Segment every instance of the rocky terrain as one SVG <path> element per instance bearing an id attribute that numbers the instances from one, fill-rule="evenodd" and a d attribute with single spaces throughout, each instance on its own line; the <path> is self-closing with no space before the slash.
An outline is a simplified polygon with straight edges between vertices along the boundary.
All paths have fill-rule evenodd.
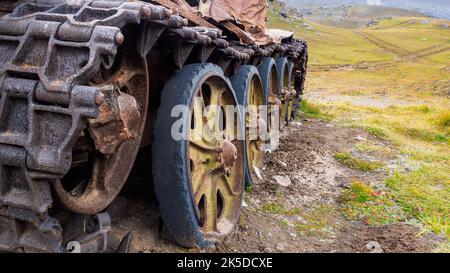
<path id="1" fill-rule="evenodd" d="M 342 210 L 344 205 L 340 200 L 343 192 L 349 189 L 354 181 L 362 181 L 382 193 L 387 190 L 379 181 L 386 176 L 385 171 L 369 172 L 351 169 L 341 164 L 335 157 L 336 153 L 345 151 L 357 154 L 354 147 L 363 142 L 370 142 L 390 150 L 388 154 L 376 154 L 366 155 L 372 160 L 396 161 L 398 156 L 394 147 L 364 131 L 356 129 L 341 128 L 322 120 L 303 118 L 283 130 L 281 144 L 278 151 L 269 154 L 261 173 L 261 178 L 252 188 L 248 189 L 242 206 L 242 214 L 237 228 L 225 241 L 210 249 L 184 249 L 177 246 L 162 225 L 155 200 L 150 193 L 150 184 L 143 174 L 138 172 L 133 175 L 135 189 L 128 188 L 113 206 L 122 207 L 121 214 L 113 214 L 114 222 L 113 237 L 119 238 L 130 230 L 134 230 L 133 251 L 138 252 L 330 252 L 430 252 L 444 240 L 440 237 L 423 231 L 422 226 L 413 220 L 409 219 L 387 224 L 371 224 L 364 220 L 350 220 L 343 215 Z"/>

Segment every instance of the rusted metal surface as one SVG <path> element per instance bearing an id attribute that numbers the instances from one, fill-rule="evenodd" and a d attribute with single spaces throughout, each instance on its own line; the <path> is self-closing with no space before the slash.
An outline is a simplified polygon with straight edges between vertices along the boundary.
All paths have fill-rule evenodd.
<path id="1" fill-rule="evenodd" d="M 11 11 L 16 7 L 24 2 L 25 1 L 17 0 L 2 0 L 0 4 L 0 15 L 2 11 L 5 12 L 9 12 Z"/>
<path id="2" fill-rule="evenodd" d="M 243 26 L 243 30 L 252 36 L 254 41 L 259 44 L 267 44 L 271 42 L 271 40 L 265 33 L 266 28 L 265 26 L 265 22 L 267 15 L 268 5 L 267 0 L 205 0 L 199 2 L 199 10 L 203 16 L 211 18 L 218 22 L 224 22 L 231 21 L 239 24 Z"/>
<path id="3" fill-rule="evenodd" d="M 196 10 L 189 5 L 186 1 L 182 0 L 155 0 L 153 1 L 164 6 L 178 13 L 184 17 L 188 19 L 197 25 L 209 28 L 215 28 L 217 27 L 207 21 L 197 14 Z"/>
<path id="4" fill-rule="evenodd" d="M 228 139 L 224 139 L 220 144 L 217 150 L 218 154 L 218 158 L 220 165 L 224 170 L 226 174 L 230 174 L 231 169 L 233 166 L 237 158 L 237 149 L 235 145 L 229 140 Z"/>
<path id="5" fill-rule="evenodd" d="M 299 40 L 294 39 L 292 43 L 293 46 L 296 50 L 293 56 L 293 62 L 294 66 L 293 70 L 294 74 L 293 79 L 295 92 L 296 92 L 293 102 L 292 117 L 295 117 L 297 114 L 297 110 L 302 97 L 305 85 L 306 78 L 308 66 L 308 45 L 305 41 Z"/>
<path id="6" fill-rule="evenodd" d="M 137 55 L 137 51 L 128 51 L 120 50 L 115 60 L 120 66 L 112 65 L 110 69 L 102 68 L 92 80 L 93 86 L 111 86 L 112 92 L 101 92 L 96 101 L 99 107 L 98 116 L 94 119 L 89 119 L 86 125 L 88 132 L 80 137 L 82 142 L 86 142 L 86 138 L 90 138 L 93 145 L 87 150 L 77 142 L 74 148 L 73 158 L 85 158 L 76 163 L 63 178 L 56 181 L 54 185 L 59 200 L 72 211 L 84 214 L 94 214 L 106 208 L 120 192 L 131 170 L 140 145 L 141 138 L 147 114 L 148 100 L 148 76 L 146 60 Z M 133 33 L 128 30 L 125 36 L 125 49 L 127 44 L 134 44 L 135 39 Z"/>
<path id="7" fill-rule="evenodd" d="M 230 233 L 238 218 L 244 189 L 243 168 L 244 145 L 243 141 L 236 139 L 234 129 L 226 130 L 226 121 L 233 121 L 233 117 L 228 115 L 227 111 L 223 111 L 224 107 L 236 105 L 234 96 L 224 79 L 217 77 L 209 77 L 197 84 L 192 107 L 193 122 L 190 126 L 188 155 L 190 164 L 190 187 L 192 192 L 194 207 L 196 211 L 200 229 L 206 239 L 216 240 Z M 221 123 L 224 128 L 219 128 Z M 209 131 L 210 135 L 204 133 Z"/>
<path id="8" fill-rule="evenodd" d="M 19 6 L 10 14 L 3 17 L 0 22 L 0 48 L 2 52 L 0 60 L 0 89 L 1 93 L 0 112 L 0 167 L 1 177 L 0 206 L 1 224 L 0 249 L 5 250 L 40 251 L 53 252 L 64 251 L 60 224 L 47 213 L 53 202 L 50 190 L 51 185 L 57 185 L 61 177 L 68 172 L 72 164 L 72 148 L 90 120 L 98 118 L 101 111 L 99 105 L 104 105 L 99 94 L 112 94 L 117 91 L 114 85 L 90 86 L 89 80 L 103 67 L 110 67 L 121 42 L 120 31 L 125 25 L 151 19 L 142 17 L 141 9 L 145 4 L 133 2 L 82 1 L 70 6 L 61 0 L 59 5 L 50 5 L 59 1 L 46 1 L 44 4 L 32 3 Z M 133 113 L 129 106 L 134 104 L 129 99 L 121 103 L 117 101 L 119 119 L 128 130 L 131 126 Z M 151 18 L 164 19 L 168 13 L 164 8 L 146 4 L 153 12 Z M 108 204 L 108 200 L 101 200 L 103 208 Z"/>
<path id="9" fill-rule="evenodd" d="M 255 74 L 249 81 L 247 92 L 247 108 L 245 120 L 246 126 L 246 145 L 247 163 L 249 167 L 251 176 L 255 176 L 255 169 L 260 168 L 263 164 L 265 149 L 264 151 L 264 146 L 267 135 L 267 126 L 265 114 L 259 107 L 264 106 L 264 95 L 261 81 L 259 77 Z M 253 123 L 256 118 L 256 124 Z M 256 130 L 257 135 L 254 135 Z M 256 125 L 256 128 L 252 127 Z"/>
<path id="10" fill-rule="evenodd" d="M 74 215 L 66 221 L 64 228 L 64 245 L 66 245 L 66 251 L 74 253 L 81 253 L 104 252 L 108 250 L 108 244 L 107 235 L 111 228 L 111 221 L 110 216 L 106 213 L 100 213 L 93 216 L 81 215 Z"/>
<path id="11" fill-rule="evenodd" d="M 273 43 L 281 43 L 282 39 L 288 38 L 293 36 L 292 32 L 288 32 L 280 30 L 270 30 L 266 29 L 265 23 L 268 7 L 267 0 L 203 0 L 198 2 L 198 6 L 191 6 L 184 0 L 155 0 L 153 1 L 166 7 L 188 19 L 195 24 L 210 28 L 216 28 L 220 25 L 238 37 L 244 44 L 251 45 L 256 44 L 261 45 L 265 45 Z M 216 26 L 208 21 L 205 19 L 213 20 Z"/>
<path id="12" fill-rule="evenodd" d="M 244 43 L 252 45 L 256 43 L 256 39 L 233 23 L 229 21 L 224 21 L 223 24 L 227 29 L 233 33 Z"/>
<path id="13" fill-rule="evenodd" d="M 178 3 L 177 9 L 172 5 L 171 11 L 163 6 L 134 1 L 105 1 L 25 0 L 20 2 L 8 1 L 0 3 L 0 10 L 12 12 L 0 18 L 0 140 L 0 250 L 21 251 L 65 252 L 67 243 L 66 226 L 48 212 L 54 201 L 51 191 L 53 186 L 59 200 L 72 212 L 93 214 L 98 213 L 111 203 L 122 187 L 134 161 L 134 155 L 142 144 L 141 139 L 143 128 L 152 128 L 145 120 L 153 115 L 147 113 L 150 80 L 146 61 L 154 50 L 162 61 L 152 58 L 158 70 L 149 73 L 163 82 L 167 78 L 160 75 L 182 67 L 187 63 L 210 62 L 221 66 L 227 75 L 232 75 L 243 64 L 257 65 L 265 56 L 287 56 L 294 61 L 296 99 L 300 98 L 304 85 L 307 58 L 306 43 L 287 39 L 283 45 L 258 45 L 258 27 L 252 30 L 236 23 L 237 17 L 222 24 L 213 24 L 198 15 L 195 7 L 186 8 L 185 0 L 167 1 L 151 1 Z M 82 251 L 101 251 L 105 249 L 103 236 L 109 228 L 100 228 L 94 237 L 84 229 L 79 237 L 92 247 L 82 247 Z M 234 149 L 225 149 L 223 164 L 229 167 Z M 223 30 L 237 34 L 238 40 L 233 40 L 222 35 Z M 87 173 L 67 183 L 74 173 Z M 128 247 L 131 236 L 123 244 L 123 250 Z M 278 99 L 274 96 L 270 103 L 276 104 Z"/>

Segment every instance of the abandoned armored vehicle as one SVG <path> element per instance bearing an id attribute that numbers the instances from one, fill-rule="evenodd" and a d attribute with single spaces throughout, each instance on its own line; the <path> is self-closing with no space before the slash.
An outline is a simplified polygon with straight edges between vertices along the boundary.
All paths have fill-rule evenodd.
<path id="1" fill-rule="evenodd" d="M 267 0 L 155 0 L 151 1 L 99 0 L 26 0 L 0 2 L 0 250 L 19 252 L 94 252 L 109 251 L 107 240 L 111 225 L 110 217 L 105 211 L 120 193 L 127 180 L 140 149 L 150 148 L 151 160 L 143 163 L 153 170 L 148 183 L 153 183 L 163 223 L 177 243 L 185 247 L 204 246 L 222 239 L 233 230 L 238 220 L 245 186 L 251 184 L 267 150 L 276 148 L 276 131 L 295 117 L 296 105 L 302 93 L 306 73 L 307 44 L 286 31 L 266 29 L 265 23 L 268 6 Z M 132 236 L 125 236 L 117 251 L 127 251 Z M 215 136 L 207 138 L 203 135 L 205 128 Z M 228 111 L 229 106 L 239 110 Z"/>

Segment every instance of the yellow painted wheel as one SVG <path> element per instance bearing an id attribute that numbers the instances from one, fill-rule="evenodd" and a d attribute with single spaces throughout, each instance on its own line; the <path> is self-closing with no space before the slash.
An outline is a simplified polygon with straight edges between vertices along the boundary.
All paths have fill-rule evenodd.
<path id="1" fill-rule="evenodd" d="M 242 174 L 243 168 L 242 164 L 236 164 L 243 155 L 243 143 L 232 136 L 234 129 L 238 126 L 238 121 L 232 124 L 234 128 L 226 128 L 230 125 L 227 119 L 226 107 L 236 105 L 233 93 L 222 78 L 214 76 L 206 78 L 198 83 L 199 87 L 194 96 L 193 110 L 190 129 L 190 135 L 188 152 L 190 161 L 190 180 L 194 204 L 200 228 L 204 236 L 212 239 L 228 233 L 232 230 L 239 214 L 241 203 L 243 185 L 242 180 Z M 207 137 L 205 131 L 211 132 L 215 137 Z"/>
<path id="2" fill-rule="evenodd" d="M 244 109 L 245 114 L 243 115 L 244 119 L 243 124 L 245 124 L 245 149 L 246 155 L 245 160 L 246 164 L 245 173 L 247 186 L 250 186 L 257 178 L 257 174 L 263 163 L 265 152 L 265 139 L 267 136 L 267 114 L 264 107 L 264 93 L 259 73 L 255 66 L 243 66 L 235 76 L 231 78 L 231 81 L 235 91 L 239 103 Z"/>
<path id="3" fill-rule="evenodd" d="M 262 81 L 264 95 L 265 97 L 265 105 L 267 105 L 267 131 L 269 135 L 269 139 L 267 142 L 266 148 L 265 150 L 269 151 L 274 150 L 278 147 L 279 143 L 280 131 L 281 127 L 280 121 L 281 117 L 280 113 L 281 103 L 280 97 L 281 95 L 277 68 L 275 60 L 272 58 L 265 58 L 260 66 L 258 66 L 259 73 Z"/>
<path id="4" fill-rule="evenodd" d="M 287 58 L 284 57 L 277 60 L 277 69 L 279 76 L 279 84 L 281 92 L 281 99 L 282 103 L 280 113 L 281 113 L 281 117 L 280 121 L 282 125 L 288 125 L 290 118 L 292 110 L 293 102 L 293 93 L 290 85 L 290 81 L 291 77 L 289 63 Z"/>
<path id="5" fill-rule="evenodd" d="M 231 232 L 238 221 L 244 189 L 244 141 L 236 137 L 240 130 L 241 117 L 239 112 L 235 113 L 230 108 L 235 109 L 237 102 L 232 86 L 218 66 L 211 64 L 196 64 L 186 66 L 167 82 L 161 96 L 161 106 L 158 112 L 154 132 L 155 139 L 152 148 L 153 171 L 155 190 L 160 206 L 161 215 L 168 230 L 179 244 L 186 247 L 203 246 L 211 242 L 217 242 Z M 180 116 L 174 115 L 174 111 L 179 105 L 190 110 Z M 174 132 L 180 133 L 183 138 L 174 138 Z M 174 126 L 182 124 L 181 129 L 174 131 Z"/>
<path id="6" fill-rule="evenodd" d="M 294 63 L 291 61 L 289 61 L 288 65 L 289 77 L 288 92 L 290 92 L 290 97 L 288 105 L 287 114 L 286 119 L 287 117 L 287 124 L 292 121 L 295 117 L 293 113 L 294 104 L 294 100 L 296 96 L 295 83 L 295 72 Z"/>

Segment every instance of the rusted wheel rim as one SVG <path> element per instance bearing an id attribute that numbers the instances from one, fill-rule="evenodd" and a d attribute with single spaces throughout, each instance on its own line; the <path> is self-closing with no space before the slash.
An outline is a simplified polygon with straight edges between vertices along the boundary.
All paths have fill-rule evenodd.
<path id="1" fill-rule="evenodd" d="M 288 122 L 289 122 L 295 118 L 293 115 L 293 110 L 294 100 L 296 95 L 295 84 L 295 70 L 294 66 L 289 65 L 289 70 L 288 68 L 289 73 L 289 77 L 288 82 L 289 80 L 288 91 L 290 94 L 288 104 L 288 109 L 287 118 Z"/>
<path id="2" fill-rule="evenodd" d="M 231 128 L 227 128 L 230 120 L 234 120 L 235 129 L 239 120 L 228 115 L 225 110 L 227 105 L 236 105 L 235 97 L 224 80 L 217 76 L 205 77 L 199 84 L 192 105 L 192 117 L 190 126 L 188 151 L 190 172 L 190 184 L 193 202 L 200 230 L 206 240 L 217 240 L 231 232 L 238 219 L 241 205 L 244 187 L 243 170 L 243 142 L 232 138 Z M 216 134 L 221 137 L 217 139 L 205 136 L 202 134 L 205 127 L 212 132 L 224 132 Z"/>
<path id="3" fill-rule="evenodd" d="M 289 72 L 288 65 L 286 65 L 285 74 L 284 72 L 282 83 L 281 97 L 283 102 L 281 107 L 280 108 L 280 114 L 281 112 L 280 119 L 280 125 L 285 124 L 287 120 L 288 122 L 289 120 L 289 109 L 292 105 L 292 99 L 290 93 L 290 85 L 289 81 L 290 77 Z"/>
<path id="4" fill-rule="evenodd" d="M 289 101 L 288 99 L 287 106 L 287 121 L 289 122 L 292 120 L 293 106 L 295 94 L 295 91 L 293 82 L 290 82 L 288 92 L 290 92 Z"/>
<path id="5" fill-rule="evenodd" d="M 262 86 L 260 82 L 258 77 L 254 75 L 251 80 L 248 86 L 247 97 L 247 110 L 245 119 L 246 125 L 246 138 L 247 160 L 250 173 L 254 173 L 255 167 L 259 168 L 263 164 L 264 154 L 264 144 L 261 133 L 261 129 L 267 127 L 264 115 L 259 111 L 260 106 L 264 105 L 264 100 Z M 257 137 L 252 135 L 252 130 L 257 133 Z M 255 126 L 255 124 L 258 128 L 251 128 L 251 126 Z M 256 124 L 253 122 L 256 121 Z"/>
<path id="6" fill-rule="evenodd" d="M 116 197 L 125 183 L 132 168 L 136 156 L 139 149 L 147 113 L 148 91 L 148 73 L 146 60 L 137 56 L 135 50 L 125 50 L 133 47 L 130 40 L 120 48 L 114 64 L 104 66 L 90 84 L 101 86 L 113 85 L 125 100 L 136 103 L 139 114 L 131 122 L 135 136 L 120 143 L 112 153 L 105 154 L 99 151 L 95 145 L 91 135 L 94 129 L 88 124 L 75 145 L 73 151 L 72 167 L 66 175 L 55 183 L 55 191 L 62 204 L 72 211 L 87 214 L 94 214 L 106 208 Z M 118 138 L 116 132 L 104 132 L 106 137 Z M 107 126 L 100 130 L 109 130 Z"/>
<path id="7" fill-rule="evenodd" d="M 278 145 L 279 132 L 281 124 L 281 113 L 282 103 L 279 97 L 280 97 L 278 82 L 278 77 L 277 72 L 275 66 L 270 70 L 269 94 L 268 103 L 268 111 L 267 116 L 268 124 L 267 128 L 269 133 L 269 150 L 271 150 Z"/>

